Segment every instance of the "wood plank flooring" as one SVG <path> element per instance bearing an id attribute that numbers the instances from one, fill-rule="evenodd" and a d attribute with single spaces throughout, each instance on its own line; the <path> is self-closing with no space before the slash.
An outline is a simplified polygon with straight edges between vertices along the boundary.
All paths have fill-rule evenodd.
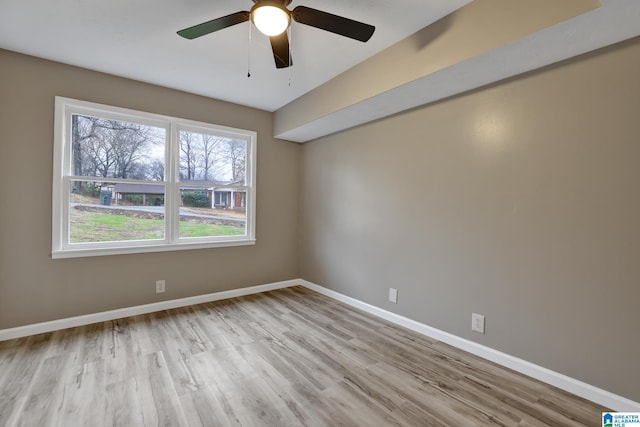
<path id="1" fill-rule="evenodd" d="M 0 426 L 438 426 L 597 426 L 605 408 L 354 309 L 300 286 L 271 292 L 63 330 L 0 343 Z"/>

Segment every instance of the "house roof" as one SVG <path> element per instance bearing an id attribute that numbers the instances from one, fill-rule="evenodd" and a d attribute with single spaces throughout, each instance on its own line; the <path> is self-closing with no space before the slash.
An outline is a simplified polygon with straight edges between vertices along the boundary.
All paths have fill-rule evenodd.
<path id="1" fill-rule="evenodd" d="M 126 183 L 117 183 L 114 187 L 113 192 L 125 194 L 165 194 L 165 186 L 161 184 L 148 184 Z M 236 184 L 240 182 L 217 182 L 219 183 L 208 181 L 191 181 L 190 184 L 209 184 L 208 190 L 215 189 L 216 185 L 225 185 Z M 194 190 L 201 190 L 204 188 L 199 185 L 190 185 L 181 185 L 181 189 Z"/>
<path id="2" fill-rule="evenodd" d="M 114 192 L 118 193 L 131 194 L 165 194 L 165 186 L 160 184 L 141 184 L 121 183 L 117 183 L 114 188 Z"/>

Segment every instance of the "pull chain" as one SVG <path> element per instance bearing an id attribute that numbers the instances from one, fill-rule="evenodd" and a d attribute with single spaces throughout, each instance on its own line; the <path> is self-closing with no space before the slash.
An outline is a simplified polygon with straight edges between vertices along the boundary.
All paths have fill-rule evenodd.
<path id="1" fill-rule="evenodd" d="M 293 45 L 292 30 L 292 25 L 289 25 L 288 30 L 287 28 L 288 33 L 289 43 L 289 67 L 288 86 L 291 87 L 292 81 L 292 49 Z"/>
<path id="2" fill-rule="evenodd" d="M 249 21 L 249 34 L 248 53 L 248 67 L 247 78 L 251 78 L 251 71 L 250 73 L 251 65 L 251 55 L 252 35 L 252 26 L 253 26 L 251 21 Z"/>

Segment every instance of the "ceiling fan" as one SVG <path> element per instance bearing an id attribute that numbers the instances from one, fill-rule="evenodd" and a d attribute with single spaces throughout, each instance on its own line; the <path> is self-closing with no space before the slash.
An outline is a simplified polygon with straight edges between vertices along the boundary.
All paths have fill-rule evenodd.
<path id="1" fill-rule="evenodd" d="M 289 41 L 286 31 L 290 25 L 292 17 L 296 22 L 304 24 L 363 42 L 369 41 L 375 30 L 374 26 L 304 6 L 297 6 L 291 11 L 286 8 L 293 0 L 253 0 L 254 6 L 248 11 L 242 11 L 234 13 L 178 31 L 177 34 L 188 39 L 194 39 L 231 26 L 251 20 L 260 32 L 270 37 L 271 44 L 275 62 L 277 68 L 285 68 L 292 65 Z"/>

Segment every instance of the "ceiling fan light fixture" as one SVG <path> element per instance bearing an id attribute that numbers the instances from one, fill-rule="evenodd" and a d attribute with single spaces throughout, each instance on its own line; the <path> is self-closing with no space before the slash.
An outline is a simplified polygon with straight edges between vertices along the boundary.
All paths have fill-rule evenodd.
<path id="1" fill-rule="evenodd" d="M 259 31 L 268 36 L 275 36 L 284 32 L 288 27 L 290 23 L 290 15 L 288 11 L 274 2 L 266 2 L 262 1 L 254 6 L 251 11 L 251 17 L 254 24 L 258 29 Z"/>

